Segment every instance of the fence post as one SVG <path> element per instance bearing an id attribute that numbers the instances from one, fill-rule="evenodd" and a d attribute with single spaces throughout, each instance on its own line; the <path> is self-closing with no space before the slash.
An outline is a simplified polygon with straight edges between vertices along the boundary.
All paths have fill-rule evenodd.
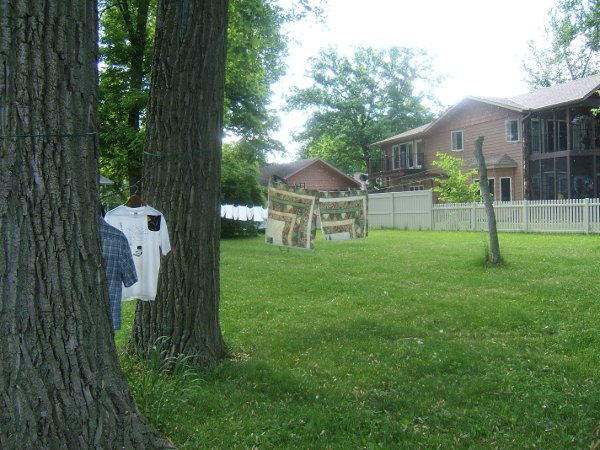
<path id="1" fill-rule="evenodd" d="M 470 230 L 473 231 L 477 231 L 476 220 L 476 204 L 477 203 L 473 202 L 471 204 L 471 211 Z"/>
<path id="2" fill-rule="evenodd" d="M 435 228 L 435 220 L 434 213 L 435 215 L 434 208 L 433 195 L 433 191 L 431 191 L 429 196 L 430 206 L 430 211 L 429 209 L 430 217 L 430 230 L 434 230 Z"/>
<path id="3" fill-rule="evenodd" d="M 584 201 L 584 230 L 585 234 L 589 234 L 590 230 L 590 203 L 589 198 L 585 198 Z"/>
<path id="4" fill-rule="evenodd" d="M 528 200 L 523 200 L 522 213 L 522 223 L 523 231 L 528 233 L 529 225 L 528 204 Z"/>
<path id="5" fill-rule="evenodd" d="M 392 229 L 396 229 L 396 225 L 395 208 L 395 203 L 394 192 L 390 192 L 391 205 L 392 223 Z"/>

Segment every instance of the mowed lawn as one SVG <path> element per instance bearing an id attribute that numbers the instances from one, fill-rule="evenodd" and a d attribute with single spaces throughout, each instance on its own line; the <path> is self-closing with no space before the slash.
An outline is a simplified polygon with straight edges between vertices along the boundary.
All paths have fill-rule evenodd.
<path id="1" fill-rule="evenodd" d="M 165 379 L 124 357 L 124 363 L 141 408 L 154 424 L 182 449 L 336 449 L 533 448 L 548 449 L 595 448 L 600 445 L 600 236 L 573 235 L 500 234 L 500 248 L 505 264 L 497 268 L 484 267 L 488 237 L 485 233 L 373 230 L 365 240 L 328 243 L 318 236 L 313 251 L 282 249 L 264 244 L 264 237 L 223 241 L 221 247 L 221 325 L 231 358 L 212 369 L 188 370 Z M 117 345 L 122 348 L 128 336 L 133 304 L 125 304 L 125 329 L 117 334 Z"/>

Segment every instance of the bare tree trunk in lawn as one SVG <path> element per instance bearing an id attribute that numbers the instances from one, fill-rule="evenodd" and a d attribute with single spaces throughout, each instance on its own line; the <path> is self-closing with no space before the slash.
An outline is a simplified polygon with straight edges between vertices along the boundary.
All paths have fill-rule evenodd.
<path id="1" fill-rule="evenodd" d="M 476 139 L 474 152 L 478 164 L 479 172 L 480 186 L 486 210 L 490 241 L 490 253 L 489 258 L 486 264 L 491 265 L 496 265 L 501 264 L 501 261 L 495 214 L 489 189 L 486 166 L 482 148 L 483 146 L 484 137 L 481 136 Z"/>

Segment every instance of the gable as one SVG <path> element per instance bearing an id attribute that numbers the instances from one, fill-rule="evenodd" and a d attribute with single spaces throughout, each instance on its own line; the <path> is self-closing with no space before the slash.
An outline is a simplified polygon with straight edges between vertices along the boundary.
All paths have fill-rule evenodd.
<path id="1" fill-rule="evenodd" d="M 327 190 L 337 190 L 356 189 L 361 187 L 360 182 L 338 170 L 338 169 L 319 158 L 309 158 L 311 159 L 300 160 L 289 163 L 268 166 L 261 168 L 261 184 L 267 185 L 270 179 L 274 176 L 281 178 L 290 184 L 298 184 L 308 189 Z"/>

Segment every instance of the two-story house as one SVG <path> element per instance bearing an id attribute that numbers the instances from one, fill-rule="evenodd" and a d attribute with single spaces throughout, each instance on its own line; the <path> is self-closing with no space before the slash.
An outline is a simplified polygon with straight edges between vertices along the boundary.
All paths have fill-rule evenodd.
<path id="1" fill-rule="evenodd" d="M 430 189 L 441 171 L 433 165 L 437 152 L 444 152 L 463 159 L 465 169 L 475 168 L 474 143 L 478 136 L 484 136 L 483 151 L 486 161 L 490 189 L 496 200 L 546 199 L 600 197 L 600 114 L 595 116 L 591 111 L 600 107 L 600 76 L 592 76 L 510 98 L 480 97 L 467 97 L 449 109 L 433 122 L 372 144 L 381 150 L 380 157 L 370 161 L 369 178 L 371 185 L 376 184 L 391 191 Z"/>

